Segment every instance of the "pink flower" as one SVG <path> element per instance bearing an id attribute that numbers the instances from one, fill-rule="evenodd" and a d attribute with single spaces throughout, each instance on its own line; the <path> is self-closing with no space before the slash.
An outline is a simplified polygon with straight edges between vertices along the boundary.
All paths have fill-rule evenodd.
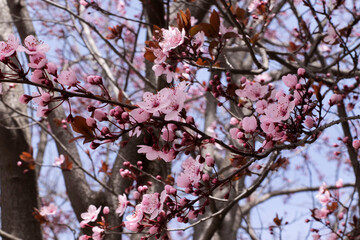
<path id="1" fill-rule="evenodd" d="M 321 210 L 315 209 L 314 212 L 315 217 L 319 219 L 325 219 L 327 216 L 329 212 L 329 210 L 327 210 L 324 206 Z"/>
<path id="2" fill-rule="evenodd" d="M 245 131 L 246 133 L 250 133 L 254 132 L 257 128 L 257 121 L 255 117 L 253 116 L 249 117 L 245 117 L 241 122 L 242 123 L 242 127 Z"/>
<path id="3" fill-rule="evenodd" d="M 314 127 L 315 123 L 313 119 L 311 118 L 313 117 L 306 117 L 305 121 L 304 122 L 305 126 L 309 128 L 310 128 Z"/>
<path id="4" fill-rule="evenodd" d="M 54 204 L 52 203 L 47 206 L 42 207 L 40 211 L 40 215 L 44 216 L 53 215 L 55 214 L 57 210 L 57 206 Z"/>
<path id="5" fill-rule="evenodd" d="M 101 205 L 97 210 L 96 207 L 94 205 L 90 205 L 88 208 L 87 212 L 83 213 L 81 213 L 81 218 L 84 220 L 81 222 L 85 223 L 94 222 L 98 218 L 98 214 L 99 214 L 101 210 Z"/>
<path id="6" fill-rule="evenodd" d="M 46 58 L 45 54 L 41 53 L 36 53 L 29 56 L 30 63 L 28 63 L 29 68 L 38 69 L 44 68 L 48 61 Z"/>
<path id="7" fill-rule="evenodd" d="M 185 88 L 187 87 L 187 83 L 185 82 L 181 82 L 178 86 L 173 89 L 172 90 L 172 94 L 170 98 L 168 99 L 169 103 L 169 105 L 165 107 L 162 111 L 162 112 L 166 114 L 165 119 L 166 121 L 173 120 L 177 120 L 178 118 L 178 113 L 183 109 L 185 100 L 186 100 L 186 95 Z"/>
<path id="8" fill-rule="evenodd" d="M 166 162 L 170 162 L 175 159 L 176 155 L 176 154 L 175 150 L 171 148 L 170 150 L 165 152 L 166 151 L 160 151 L 159 154 L 159 158 L 163 159 Z"/>
<path id="9" fill-rule="evenodd" d="M 282 80 L 287 87 L 291 88 L 295 88 L 295 87 L 298 82 L 297 76 L 295 75 L 289 74 L 287 75 L 282 77 Z"/>
<path id="10" fill-rule="evenodd" d="M 200 172 L 201 172 L 203 168 L 203 164 L 201 164 L 196 160 L 191 157 L 188 157 L 182 164 L 183 172 L 178 176 L 177 180 L 177 184 L 179 187 L 186 188 L 199 182 L 201 178 Z"/>
<path id="11" fill-rule="evenodd" d="M 24 51 L 28 54 L 31 55 L 39 53 L 43 54 L 47 52 L 49 49 L 48 45 L 40 42 L 34 37 L 34 36 L 30 35 L 26 37 L 24 42 L 27 48 L 23 47 L 24 46 L 19 46 L 19 51 Z"/>
<path id="12" fill-rule="evenodd" d="M 259 0 L 254 0 L 249 4 L 248 9 L 250 13 L 256 10 L 259 5 L 260 7 L 261 1 Z"/>
<path id="13" fill-rule="evenodd" d="M 320 236 L 321 237 L 318 233 L 316 233 L 312 235 L 313 240 L 320 240 Z"/>
<path id="14" fill-rule="evenodd" d="M 297 70 L 297 74 L 301 77 L 305 75 L 306 70 L 304 68 L 300 68 Z"/>
<path id="15" fill-rule="evenodd" d="M 245 85 L 244 89 L 239 89 L 234 92 L 240 97 L 246 97 L 251 100 L 254 101 L 255 101 L 263 97 L 267 92 L 268 87 L 266 86 L 262 86 L 260 83 L 256 82 L 251 82 L 247 81 L 245 84 Z"/>
<path id="16" fill-rule="evenodd" d="M 172 124 L 168 124 L 165 128 L 164 126 L 162 130 L 162 136 L 161 134 L 162 139 L 169 142 L 173 141 L 175 137 L 175 133 L 174 130 L 176 129 L 176 125 Z"/>
<path id="17" fill-rule="evenodd" d="M 341 101 L 342 101 L 343 98 L 341 94 L 333 94 L 330 99 L 329 101 L 329 105 L 333 105 L 339 103 Z"/>
<path id="18" fill-rule="evenodd" d="M 205 39 L 205 35 L 204 31 L 202 31 L 198 32 L 195 36 L 194 34 L 193 40 L 193 44 L 196 45 L 196 46 L 198 50 L 196 51 L 202 51 L 202 47 L 204 43 Z"/>
<path id="19" fill-rule="evenodd" d="M 327 240 L 338 240 L 339 238 L 337 234 L 336 233 L 332 233 L 328 236 Z"/>
<path id="20" fill-rule="evenodd" d="M 156 113 L 161 110 L 165 108 L 170 104 L 169 100 L 171 97 L 172 92 L 169 88 L 165 88 L 161 90 L 156 94 L 151 93 L 146 91 L 143 95 L 143 101 L 136 104 L 138 105 L 138 106 L 149 113 Z"/>
<path id="21" fill-rule="evenodd" d="M 285 120 L 287 120 L 290 116 L 291 111 L 293 110 L 295 106 L 295 102 L 293 101 L 290 102 L 288 97 L 286 96 L 280 96 L 277 104 L 274 103 L 269 105 L 267 109 L 264 111 L 267 117 L 269 117 L 270 120 L 274 122 L 279 122 Z"/>
<path id="22" fill-rule="evenodd" d="M 149 232 L 149 234 L 153 234 L 157 233 L 158 229 L 159 228 L 155 226 L 151 226 L 153 227 L 150 227 Z"/>
<path id="23" fill-rule="evenodd" d="M 260 114 L 264 114 L 265 113 L 265 109 L 266 109 L 268 105 L 267 101 L 263 100 L 260 100 L 256 102 L 256 112 Z"/>
<path id="24" fill-rule="evenodd" d="M 85 0 L 80 0 L 80 4 L 86 7 L 88 4 Z"/>
<path id="25" fill-rule="evenodd" d="M 159 71 L 164 71 L 165 69 L 162 65 L 166 60 L 167 56 L 161 49 L 157 48 L 151 48 L 151 49 L 153 53 L 156 58 L 154 61 L 155 64 L 153 68 L 152 69 L 154 70 L 156 75 L 159 76 L 163 73 L 157 74 L 156 73 L 158 72 L 154 69 L 157 69 Z M 159 68 L 160 66 L 162 69 L 162 70 Z"/>
<path id="26" fill-rule="evenodd" d="M 254 81 L 261 83 L 263 83 L 268 82 L 272 80 L 272 78 L 268 72 L 266 72 L 259 75 L 257 75 L 254 77 Z"/>
<path id="27" fill-rule="evenodd" d="M 91 237 L 87 235 L 83 235 L 79 237 L 79 240 L 87 240 L 91 238 Z"/>
<path id="28" fill-rule="evenodd" d="M 143 100 L 144 101 L 137 103 L 139 107 L 149 113 L 165 113 L 165 120 L 169 121 L 170 120 L 178 120 L 178 114 L 182 109 L 184 107 L 184 103 L 186 99 L 186 95 L 185 90 L 187 83 L 181 82 L 178 86 L 173 89 L 165 88 L 161 90 L 156 94 L 151 93 L 146 91 L 143 95 Z"/>
<path id="29" fill-rule="evenodd" d="M 159 156 L 160 151 L 154 149 L 150 146 L 144 145 L 139 145 L 137 146 L 141 148 L 138 151 L 138 153 L 141 153 L 146 154 L 146 158 L 149 160 L 154 160 L 160 157 Z"/>
<path id="30" fill-rule="evenodd" d="M 95 76 L 97 75 L 93 76 L 95 75 L 91 75 L 87 77 L 87 82 L 90 84 L 94 85 L 98 85 L 102 84 L 102 77 L 100 76 Z"/>
<path id="31" fill-rule="evenodd" d="M 133 214 L 132 215 L 128 215 L 126 218 L 126 219 L 128 223 L 133 223 L 131 224 L 137 223 L 141 221 L 143 217 L 143 210 L 141 205 L 137 205 Z M 129 228 L 131 230 L 133 229 L 131 229 Z M 126 225 L 126 222 L 125 223 Z M 128 228 L 127 226 L 126 227 Z"/>
<path id="32" fill-rule="evenodd" d="M 58 77 L 57 81 L 61 84 L 69 86 L 75 86 L 77 83 L 77 81 L 75 73 L 71 70 L 70 69 L 61 72 L 59 77 Z"/>
<path id="33" fill-rule="evenodd" d="M 118 195 L 118 207 L 115 212 L 120 215 L 119 216 L 119 217 L 123 215 L 126 209 L 127 205 L 127 198 L 125 194 L 121 195 Z"/>
<path id="34" fill-rule="evenodd" d="M 178 28 L 174 27 L 169 27 L 169 29 L 168 30 L 164 29 L 163 28 L 162 33 L 164 40 L 161 42 L 159 44 L 165 54 L 168 56 L 168 52 L 173 49 L 179 46 L 184 42 L 185 35 L 185 31 L 183 28 L 181 33 Z"/>
<path id="35" fill-rule="evenodd" d="M 340 179 L 337 180 L 339 181 L 337 181 L 335 186 L 338 188 L 344 187 L 343 186 L 343 181 L 340 177 Z"/>
<path id="36" fill-rule="evenodd" d="M 57 65 L 54 63 L 53 62 L 49 62 L 48 64 L 47 62 L 46 68 L 49 74 L 54 75 L 52 76 L 57 76 Z"/>
<path id="37" fill-rule="evenodd" d="M 103 214 L 105 215 L 109 214 L 110 210 L 108 206 L 105 206 L 103 209 Z"/>
<path id="38" fill-rule="evenodd" d="M 334 44 L 336 41 L 338 37 L 334 28 L 330 25 L 329 25 L 327 33 L 327 35 L 324 39 L 324 43 L 325 42 L 329 44 Z"/>
<path id="39" fill-rule="evenodd" d="M 159 212 L 163 209 L 159 209 L 160 205 L 159 198 L 159 194 L 157 193 L 153 193 L 155 194 L 144 194 L 143 199 L 141 203 L 141 206 L 144 213 L 151 214 L 150 219 L 153 219 L 158 216 Z"/>
<path id="40" fill-rule="evenodd" d="M 100 240 L 104 237 L 103 236 L 104 229 L 100 228 L 96 226 L 92 228 L 93 233 L 92 236 L 93 240 Z"/>
<path id="41" fill-rule="evenodd" d="M 123 0 L 118 0 L 117 7 L 116 7 L 120 14 L 124 16 L 126 14 L 125 3 Z"/>
<path id="42" fill-rule="evenodd" d="M 8 42 L 0 41 L 0 61 L 7 57 L 9 57 L 13 55 L 18 48 L 19 46 L 19 40 L 12 34 L 10 34 L 7 41 Z"/>
<path id="43" fill-rule="evenodd" d="M 35 83 L 41 84 L 45 84 L 45 82 L 46 80 L 44 75 L 43 74 L 42 70 L 40 70 L 36 69 L 32 74 L 30 80 Z"/>
<path id="44" fill-rule="evenodd" d="M 330 193 L 326 188 L 326 184 L 324 183 L 320 186 L 318 194 L 317 193 L 316 198 L 318 198 L 319 202 L 324 206 L 328 204 L 330 201 Z"/>
<path id="45" fill-rule="evenodd" d="M 106 113 L 100 109 L 95 109 L 94 112 L 94 118 L 99 121 L 101 122 L 104 121 L 108 120 L 107 113 Z"/>
<path id="46" fill-rule="evenodd" d="M 142 123 L 147 121 L 150 117 L 150 113 L 149 113 L 146 111 L 140 108 L 135 108 L 137 109 L 132 110 L 130 114 L 131 114 L 132 119 L 130 120 L 135 120 L 130 122 L 132 122 L 136 121 L 138 123 Z"/>
<path id="47" fill-rule="evenodd" d="M 65 158 L 63 154 L 59 155 L 61 156 L 55 158 L 55 162 L 54 165 L 56 166 L 60 166 L 65 160 Z"/>
<path id="48" fill-rule="evenodd" d="M 360 148 L 360 140 L 354 140 L 352 144 L 352 145 L 356 150 Z"/>

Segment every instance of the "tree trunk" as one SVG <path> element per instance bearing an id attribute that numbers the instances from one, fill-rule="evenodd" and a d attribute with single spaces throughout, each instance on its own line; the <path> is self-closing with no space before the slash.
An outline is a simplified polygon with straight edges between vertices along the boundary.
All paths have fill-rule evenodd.
<path id="1" fill-rule="evenodd" d="M 20 160 L 19 155 L 23 152 L 30 152 L 30 133 L 28 127 L 28 119 L 18 116 L 11 108 L 24 113 L 27 113 L 27 106 L 21 104 L 18 100 L 19 96 L 23 93 L 23 87 L 20 85 L 10 89 L 8 84 L 2 84 L 3 92 L 0 105 L 0 149 L 1 153 L 0 162 L 1 210 L 1 224 L 4 231 L 22 239 L 42 239 L 40 224 L 32 215 L 34 208 L 39 208 L 38 192 L 36 178 L 36 174 L 34 170 L 27 171 L 27 166 L 25 163 L 19 168 L 16 163 Z M 5 0 L 0 0 L 0 40 L 6 40 L 8 35 L 12 33 L 11 24 L 11 16 Z"/>

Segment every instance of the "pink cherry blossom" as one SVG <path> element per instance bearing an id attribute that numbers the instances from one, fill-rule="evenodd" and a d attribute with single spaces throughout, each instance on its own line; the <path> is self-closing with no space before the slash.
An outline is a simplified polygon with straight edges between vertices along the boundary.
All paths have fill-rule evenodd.
<path id="1" fill-rule="evenodd" d="M 205 34 L 204 31 L 202 31 L 198 32 L 195 36 L 194 34 L 193 40 L 193 44 L 196 45 L 196 46 L 198 50 L 196 51 L 202 51 L 202 49 L 204 42 L 205 38 Z"/>
<path id="2" fill-rule="evenodd" d="M 69 86 L 75 86 L 77 83 L 77 81 L 75 73 L 71 70 L 70 69 L 61 72 L 59 77 L 58 77 L 57 81 L 61 84 Z"/>
<path id="3" fill-rule="evenodd" d="M 41 84 L 45 84 L 45 82 L 46 80 L 42 70 L 40 70 L 36 69 L 32 74 L 30 80 L 35 83 Z"/>
<path id="4" fill-rule="evenodd" d="M 159 77 L 160 76 L 164 74 L 166 75 L 167 82 L 170 83 L 173 79 L 177 77 L 178 74 L 172 71 L 171 68 L 172 70 L 171 66 L 167 66 L 163 64 L 158 64 L 160 65 L 155 64 L 152 68 L 155 74 L 155 76 Z"/>
<path id="5" fill-rule="evenodd" d="M 54 166 L 55 165 L 56 166 L 60 166 L 65 160 L 65 158 L 63 154 L 59 155 L 61 156 L 55 158 Z"/>
<path id="6" fill-rule="evenodd" d="M 141 148 L 138 151 L 138 153 L 141 153 L 146 154 L 146 158 L 149 160 L 154 160 L 158 158 L 159 158 L 160 151 L 153 149 L 153 147 L 145 145 L 139 145 L 137 146 Z"/>
<path id="7" fill-rule="evenodd" d="M 57 76 L 57 65 L 54 63 L 53 62 L 49 62 L 48 64 L 47 62 L 46 68 L 49 74 L 54 75 L 52 76 Z"/>
<path id="8" fill-rule="evenodd" d="M 137 223 L 141 221 L 143 217 L 143 213 L 144 213 L 141 205 L 137 205 L 135 208 L 135 210 L 133 214 L 132 215 L 128 215 L 126 218 L 127 221 L 124 223 L 126 224 L 126 222 L 130 223 L 135 224 L 133 223 Z M 127 225 L 126 227 L 128 228 Z"/>
<path id="9" fill-rule="evenodd" d="M 81 213 L 81 218 L 84 220 L 81 222 L 85 223 L 94 222 L 98 218 L 98 214 L 99 214 L 101 210 L 101 206 L 97 209 L 94 205 L 90 205 L 88 208 L 87 212 Z"/>
<path id="10" fill-rule="evenodd" d="M 305 121 L 304 122 L 305 126 L 309 128 L 310 128 L 314 127 L 315 123 L 312 117 L 306 117 Z"/>
<path id="11" fill-rule="evenodd" d="M 171 148 L 171 149 L 165 152 L 166 151 L 160 151 L 159 154 L 159 158 L 163 159 L 166 162 L 170 162 L 175 159 L 176 155 L 176 151 L 175 150 Z"/>
<path id="12" fill-rule="evenodd" d="M 187 87 L 187 83 L 185 82 L 181 82 L 178 86 L 173 89 L 172 88 L 172 93 L 171 98 L 168 99 L 169 103 L 169 105 L 165 107 L 162 111 L 162 112 L 166 114 L 165 119 L 166 121 L 173 120 L 177 120 L 178 116 L 178 113 L 183 109 L 185 100 L 186 100 L 186 95 L 185 88 Z"/>
<path id="13" fill-rule="evenodd" d="M 156 94 L 151 93 L 146 91 L 143 95 L 143 101 L 137 103 L 138 106 L 149 113 L 156 113 L 161 110 L 165 108 L 170 104 L 169 99 L 171 96 L 172 92 L 169 88 L 165 88 L 161 90 Z"/>
<path id="14" fill-rule="evenodd" d="M 333 94 L 330 99 L 329 102 L 330 105 L 333 105 L 338 103 L 342 101 L 343 97 L 341 94 Z"/>
<path id="15" fill-rule="evenodd" d="M 108 206 L 105 206 L 103 209 L 103 214 L 106 215 L 110 213 L 110 210 Z"/>
<path id="16" fill-rule="evenodd" d="M 265 83 L 271 81 L 272 79 L 272 78 L 268 72 L 266 72 L 259 75 L 257 75 L 254 77 L 254 81 L 261 83 Z"/>
<path id="17" fill-rule="evenodd" d="M 338 37 L 334 28 L 330 25 L 329 26 L 327 31 L 327 35 L 324 39 L 324 43 L 325 42 L 329 44 L 334 44 L 336 41 Z"/>
<path id="18" fill-rule="evenodd" d="M 330 233 L 330 234 L 327 238 L 327 240 L 338 240 L 339 238 L 337 234 L 335 233 Z"/>
<path id="19" fill-rule="evenodd" d="M 338 179 L 335 186 L 338 188 L 342 188 L 343 186 L 343 181 L 340 177 L 340 179 Z"/>
<path id="20" fill-rule="evenodd" d="M 41 98 L 42 94 L 46 93 L 44 91 L 40 89 L 40 91 L 41 95 L 36 97 L 35 96 L 33 100 L 34 104 L 35 102 L 38 106 L 37 107 L 37 111 L 36 116 L 39 117 L 45 117 L 45 116 L 48 111 L 48 105 L 44 103 L 43 99 Z M 34 96 L 37 94 L 35 93 L 33 93 Z"/>
<path id="21" fill-rule="evenodd" d="M 83 235 L 79 237 L 79 240 L 87 240 L 91 238 L 91 237 L 87 235 Z"/>
<path id="22" fill-rule="evenodd" d="M 159 228 L 155 226 L 151 226 L 153 227 L 150 227 L 149 232 L 149 234 L 153 234 L 157 233 L 158 229 Z"/>
<path id="23" fill-rule="evenodd" d="M 88 4 L 85 0 L 80 0 L 80 4 L 86 7 Z"/>
<path id="24" fill-rule="evenodd" d="M 24 43 L 27 48 L 23 47 L 24 46 L 19 46 L 19 51 L 23 51 L 30 55 L 36 54 L 39 53 L 43 54 L 47 52 L 49 50 L 49 46 L 38 41 L 33 35 L 30 35 L 26 37 Z"/>
<path id="25" fill-rule="evenodd" d="M 7 41 L 6 42 L 2 41 L 0 41 L 0 60 L 1 62 L 4 58 L 12 56 L 18 48 L 19 46 L 19 40 L 12 34 L 10 34 Z"/>
<path id="26" fill-rule="evenodd" d="M 165 54 L 168 56 L 168 52 L 173 49 L 174 49 L 179 46 L 184 42 L 185 35 L 185 31 L 183 28 L 181 32 L 180 31 L 178 28 L 174 27 L 169 27 L 169 29 L 166 29 L 162 30 L 162 33 L 164 40 L 161 42 L 159 44 Z"/>
<path id="27" fill-rule="evenodd" d="M 155 57 L 154 63 L 157 65 L 153 65 L 158 67 L 155 67 L 155 68 L 162 67 L 163 71 L 162 69 L 163 72 L 165 69 L 162 65 L 166 60 L 167 56 L 161 49 L 157 48 L 151 48 L 151 49 L 153 53 L 156 58 Z M 155 75 L 156 74 L 156 70 L 155 70 L 153 66 L 153 70 L 155 71 Z M 158 76 L 160 76 L 162 73 L 158 74 L 157 75 Z M 161 71 L 159 68 L 158 71 Z"/>
<path id="28" fill-rule="evenodd" d="M 115 212 L 120 215 L 119 216 L 119 217 L 123 215 L 126 209 L 127 205 L 127 198 L 125 194 L 121 195 L 118 195 L 118 207 Z"/>
<path id="29" fill-rule="evenodd" d="M 318 233 L 316 233 L 312 235 L 313 240 L 320 240 L 320 236 L 321 237 Z"/>
<path id="30" fill-rule="evenodd" d="M 170 142 L 174 140 L 175 134 L 174 130 L 176 129 L 176 125 L 172 124 L 168 124 L 165 128 L 164 126 L 162 130 L 162 134 L 161 136 L 163 140 Z"/>
<path id="31" fill-rule="evenodd" d="M 293 110 L 295 106 L 295 102 L 294 101 L 290 101 L 288 97 L 286 96 L 280 96 L 277 104 L 274 103 L 269 105 L 265 111 L 264 111 L 267 117 L 269 117 L 270 120 L 274 122 L 279 122 L 285 120 L 287 120 L 290 116 L 291 111 Z"/>
<path id="32" fill-rule="evenodd" d="M 47 206 L 42 207 L 40 211 L 40 213 L 42 216 L 55 215 L 57 210 L 57 206 L 54 204 L 52 203 Z"/>
<path id="33" fill-rule="evenodd" d="M 251 100 L 254 101 L 255 101 L 263 97 L 267 92 L 268 87 L 266 86 L 262 86 L 260 83 L 256 82 L 251 82 L 247 81 L 245 84 L 245 85 L 244 89 L 239 89 L 234 92 L 240 97 L 246 97 Z"/>
<path id="34" fill-rule="evenodd" d="M 256 102 L 256 112 L 260 114 L 264 114 L 265 113 L 265 109 L 266 109 L 268 105 L 267 101 L 263 100 L 260 100 Z"/>
<path id="35" fill-rule="evenodd" d="M 132 109 L 131 114 L 130 112 L 132 119 L 131 117 L 131 122 L 136 123 L 134 122 L 141 123 L 146 122 L 150 117 L 150 113 L 149 113 L 146 111 L 140 108 L 137 108 L 133 110 Z"/>
<path id="36" fill-rule="evenodd" d="M 162 209 L 160 209 L 159 194 L 157 193 L 153 193 L 155 194 L 144 194 L 143 199 L 141 203 L 142 208 L 143 212 L 151 215 L 150 218 L 150 219 L 154 219 L 159 213 Z"/>
<path id="37" fill-rule="evenodd" d="M 93 240 L 101 240 L 103 237 L 104 229 L 103 229 L 99 227 L 96 226 L 92 228 L 93 233 L 92 236 Z"/>
<path id="38" fill-rule="evenodd" d="M 318 194 L 317 193 L 316 198 L 318 198 L 319 202 L 324 206 L 328 204 L 330 201 L 330 193 L 326 188 L 326 184 L 324 183 L 320 186 Z"/>
<path id="39" fill-rule="evenodd" d="M 41 53 L 36 53 L 29 56 L 30 63 L 28 63 L 29 68 L 38 69 L 44 68 L 48 61 L 46 58 L 45 54 Z"/>
<path id="40" fill-rule="evenodd" d="M 325 219 L 327 216 L 329 212 L 330 211 L 325 208 L 327 207 L 323 207 L 321 210 L 317 209 L 315 209 L 314 214 L 316 218 L 321 219 Z"/>
<path id="41" fill-rule="evenodd" d="M 102 84 L 102 78 L 101 76 L 91 75 L 87 77 L 87 82 L 90 84 L 94 85 L 98 85 Z"/>
<path id="42" fill-rule="evenodd" d="M 177 180 L 177 184 L 179 187 L 186 188 L 190 186 L 192 184 L 196 184 L 200 181 L 201 177 L 200 172 L 201 172 L 203 168 L 203 164 L 201 164 L 196 160 L 191 157 L 188 157 L 182 164 L 183 172 L 178 176 Z"/>
<path id="43" fill-rule="evenodd" d="M 256 10 L 258 6 L 262 5 L 261 4 L 261 1 L 259 0 L 252 0 L 248 7 L 248 9 L 250 13 Z"/>
<path id="44" fill-rule="evenodd" d="M 106 113 L 100 109 L 95 109 L 94 112 L 94 118 L 99 121 L 101 122 L 104 121 L 108 120 L 107 113 Z"/>
<path id="45" fill-rule="evenodd" d="M 352 144 L 352 145 L 356 150 L 360 148 L 360 140 L 354 140 Z"/>
<path id="46" fill-rule="evenodd" d="M 255 117 L 256 116 L 252 116 L 250 117 L 246 117 L 240 122 L 242 123 L 242 127 L 245 131 L 247 133 L 251 133 L 255 131 L 257 127 L 257 121 Z"/>
<path id="47" fill-rule="evenodd" d="M 302 77 L 303 75 L 304 77 L 306 70 L 304 68 L 300 68 L 297 70 L 297 74 Z"/>
<path id="48" fill-rule="evenodd" d="M 287 87 L 291 88 L 295 88 L 295 87 L 298 82 L 297 76 L 295 75 L 289 74 L 287 75 L 282 77 L 282 80 Z"/>

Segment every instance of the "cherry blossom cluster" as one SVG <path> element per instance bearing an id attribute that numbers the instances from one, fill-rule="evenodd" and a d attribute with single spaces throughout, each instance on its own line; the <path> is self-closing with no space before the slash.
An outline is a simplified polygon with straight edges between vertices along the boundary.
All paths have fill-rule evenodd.
<path id="1" fill-rule="evenodd" d="M 318 201 L 322 206 L 321 209 L 316 208 L 311 210 L 312 214 L 311 216 L 314 220 L 316 222 L 323 224 L 330 232 L 321 233 L 322 229 L 314 228 L 311 229 L 313 239 L 322 239 L 321 236 L 327 236 L 326 240 L 327 239 L 337 239 L 345 237 L 344 229 L 346 228 L 346 221 L 343 221 L 347 213 L 347 209 L 344 206 L 340 201 L 340 194 L 339 189 L 343 187 L 343 180 L 339 179 L 336 183 L 334 190 L 329 190 L 325 182 L 320 187 L 318 193 L 316 197 Z M 338 222 L 342 221 L 338 226 L 336 230 L 333 224 L 331 224 L 332 220 Z M 306 222 L 310 222 L 312 220 L 306 219 Z"/>
<path id="2" fill-rule="evenodd" d="M 127 215 L 123 224 L 129 230 L 137 232 L 148 232 L 148 237 L 155 236 L 158 238 L 167 239 L 167 235 L 162 235 L 162 231 L 167 230 L 167 224 L 175 215 L 178 221 L 186 223 L 190 219 L 195 219 L 200 214 L 205 213 L 205 208 L 210 202 L 206 201 L 196 209 L 192 206 L 201 198 L 193 201 L 178 193 L 184 190 L 179 190 L 171 185 L 165 185 L 164 190 L 160 193 L 147 193 L 152 183 L 148 181 L 147 185 L 135 185 L 138 187 L 131 186 L 127 191 L 132 196 L 129 200 L 125 194 L 118 195 L 118 207 L 115 211 L 119 217 L 130 211 L 126 209 L 130 207 L 135 210 Z M 176 182 L 179 189 L 185 189 L 185 193 L 192 193 L 193 196 L 207 196 L 212 185 L 218 183 L 206 173 L 204 173 L 204 162 L 209 167 L 214 167 L 214 160 L 209 156 L 203 157 L 199 156 L 195 159 L 189 157 L 183 162 L 182 166 L 183 170 L 178 177 Z M 90 205 L 87 212 L 80 214 L 83 220 L 80 224 L 82 228 L 87 227 L 91 227 L 93 232 L 92 239 L 102 239 L 106 230 L 106 219 L 101 217 L 103 224 L 99 225 L 89 225 L 90 222 L 96 222 L 101 211 L 101 207 L 97 208 L 93 205 Z M 123 164 L 129 169 L 120 169 L 121 177 L 135 179 L 142 175 L 142 163 L 138 162 L 137 166 L 133 166 L 128 161 Z M 81 239 L 88 239 L 90 236 L 83 235 Z M 103 213 L 108 213 L 105 206 Z M 138 204 L 133 204 L 135 200 Z M 147 237 L 142 238 L 147 240 Z"/>

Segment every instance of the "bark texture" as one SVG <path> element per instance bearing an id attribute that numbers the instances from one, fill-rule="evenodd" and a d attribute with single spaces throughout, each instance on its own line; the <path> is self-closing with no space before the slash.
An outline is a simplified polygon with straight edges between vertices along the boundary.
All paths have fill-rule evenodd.
<path id="1" fill-rule="evenodd" d="M 18 116 L 12 109 L 25 113 L 27 112 L 27 106 L 21 104 L 18 100 L 19 96 L 23 93 L 23 88 L 20 84 L 13 88 L 9 88 L 9 84 L 2 84 L 3 92 L 0 104 L 0 148 L 1 154 L 0 161 L 1 207 L 1 227 L 5 232 L 22 239 L 42 239 L 40 224 L 36 220 L 32 214 L 35 208 L 39 207 L 37 183 L 35 171 L 31 170 L 26 172 L 27 165 L 25 164 L 19 168 L 16 163 L 20 160 L 19 155 L 23 152 L 30 152 L 30 133 L 28 127 L 28 119 Z M 6 0 L 0 0 L 0 40 L 6 40 L 8 36 L 12 31 L 11 17 Z M 1 69 L 9 72 L 2 64 Z"/>

